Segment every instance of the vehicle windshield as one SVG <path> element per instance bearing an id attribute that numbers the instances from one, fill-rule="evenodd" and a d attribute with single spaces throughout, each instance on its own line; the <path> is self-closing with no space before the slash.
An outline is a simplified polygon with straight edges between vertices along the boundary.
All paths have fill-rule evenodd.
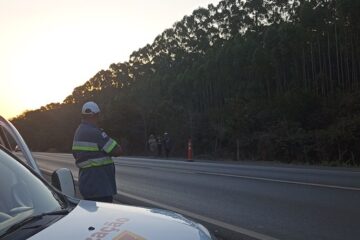
<path id="1" fill-rule="evenodd" d="M 66 203 L 62 201 L 57 193 L 53 191 L 48 187 L 28 169 L 20 163 L 13 157 L 0 147 L 0 237 L 8 229 L 15 224 L 29 217 L 41 214 L 60 210 L 66 207 Z"/>

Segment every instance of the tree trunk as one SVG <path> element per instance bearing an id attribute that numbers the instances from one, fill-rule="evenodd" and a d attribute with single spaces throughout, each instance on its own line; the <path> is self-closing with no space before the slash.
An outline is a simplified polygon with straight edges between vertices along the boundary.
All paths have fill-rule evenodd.
<path id="1" fill-rule="evenodd" d="M 346 88 L 346 84 L 344 72 L 344 58 L 343 49 L 341 46 L 340 51 L 340 74 L 342 81 L 342 87 L 344 91 Z"/>
<path id="2" fill-rule="evenodd" d="M 311 42 L 310 44 L 310 48 L 311 58 L 312 74 L 312 82 L 314 82 L 314 88 L 317 95 L 318 93 L 318 87 L 317 80 L 315 74 L 315 67 L 314 60 L 313 47 Z"/>
<path id="3" fill-rule="evenodd" d="M 340 69 L 339 53 L 338 44 L 338 35 L 337 26 L 335 22 L 335 40 L 336 50 L 336 54 L 337 70 L 337 78 L 338 86 L 341 87 L 342 83 L 341 85 Z"/>
<path id="4" fill-rule="evenodd" d="M 294 56 L 293 55 L 293 60 L 295 68 L 294 79 L 292 80 L 296 81 L 296 86 L 297 84 L 302 85 L 298 83 L 302 80 L 299 79 L 301 79 L 299 71 L 299 65 L 296 57 Z M 300 85 L 299 87 L 301 87 Z"/>
<path id="5" fill-rule="evenodd" d="M 307 78 L 306 69 L 306 65 L 305 50 L 303 46 L 302 53 L 302 57 L 303 73 L 303 82 L 305 90 L 307 90 L 308 86 L 307 85 Z"/>
<path id="6" fill-rule="evenodd" d="M 324 96 L 325 94 L 325 86 L 324 88 L 325 82 L 323 70 L 322 61 L 321 50 L 321 46 L 319 36 L 317 40 L 318 46 L 318 56 L 319 72 L 318 70 L 319 82 L 321 91 L 321 95 Z"/>
<path id="7" fill-rule="evenodd" d="M 344 58 L 345 64 L 344 62 L 345 71 L 346 72 L 344 72 L 347 85 L 347 89 L 350 90 L 351 90 L 350 72 L 349 67 L 349 61 L 348 44 L 348 36 L 346 28 L 344 31 L 344 39 L 345 37 L 344 44 Z"/>
<path id="8" fill-rule="evenodd" d="M 331 59 L 330 42 L 330 36 L 329 31 L 327 35 L 328 51 L 328 62 L 329 78 L 330 82 L 329 80 L 330 85 L 329 83 L 330 91 L 330 95 L 332 95 L 334 91 L 332 75 L 332 66 Z"/>
<path id="9" fill-rule="evenodd" d="M 238 138 L 236 141 L 236 150 L 237 148 L 236 155 L 236 160 L 239 161 L 240 159 L 240 142 Z"/>
<path id="10" fill-rule="evenodd" d="M 358 81 L 356 77 L 356 73 L 357 71 L 356 67 L 355 52 L 356 51 L 354 46 L 353 35 L 351 38 L 351 64 L 352 74 L 353 90 L 359 89 L 358 88 L 357 83 Z"/>

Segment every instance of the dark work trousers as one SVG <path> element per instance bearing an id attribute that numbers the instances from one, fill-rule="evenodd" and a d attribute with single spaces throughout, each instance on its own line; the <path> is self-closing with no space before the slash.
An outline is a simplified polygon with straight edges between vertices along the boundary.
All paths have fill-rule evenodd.
<path id="1" fill-rule="evenodd" d="M 167 149 L 165 149 L 166 158 L 168 158 L 169 157 L 170 149 L 165 148 Z"/>

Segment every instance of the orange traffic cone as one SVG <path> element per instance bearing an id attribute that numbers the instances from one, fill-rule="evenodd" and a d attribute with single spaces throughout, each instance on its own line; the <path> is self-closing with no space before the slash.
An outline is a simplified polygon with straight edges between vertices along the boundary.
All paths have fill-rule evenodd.
<path id="1" fill-rule="evenodd" d="M 192 151 L 192 142 L 190 138 L 188 141 L 188 150 L 187 161 L 193 161 L 192 156 L 193 152 Z"/>

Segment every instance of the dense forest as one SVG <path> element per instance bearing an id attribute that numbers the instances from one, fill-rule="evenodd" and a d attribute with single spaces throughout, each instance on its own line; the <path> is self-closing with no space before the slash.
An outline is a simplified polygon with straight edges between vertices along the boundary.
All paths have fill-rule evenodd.
<path id="1" fill-rule="evenodd" d="M 198 158 L 294 162 L 312 164 L 343 165 L 360 165 L 360 0 L 223 0 L 219 4 L 197 9 L 157 36 L 153 42 L 132 53 L 127 62 L 113 63 L 105 70 L 100 71 L 82 85 L 77 87 L 62 103 L 52 103 L 34 111 L 28 111 L 12 120 L 34 151 L 70 151 L 74 131 L 79 123 L 81 105 L 88 100 L 96 101 L 102 109 L 101 125 L 111 135 L 120 141 L 129 155 L 147 155 L 146 143 L 150 134 L 160 135 L 167 131 L 175 144 L 171 156 L 185 157 L 187 140 L 192 138 L 194 155 Z"/>

